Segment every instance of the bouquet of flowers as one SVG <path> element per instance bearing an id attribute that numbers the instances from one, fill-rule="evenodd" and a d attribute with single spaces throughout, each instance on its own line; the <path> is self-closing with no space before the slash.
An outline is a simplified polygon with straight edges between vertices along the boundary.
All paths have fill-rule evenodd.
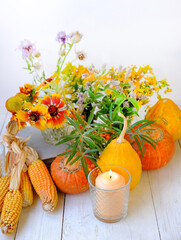
<path id="1" fill-rule="evenodd" d="M 155 94 L 160 98 L 160 93 L 162 89 L 166 93 L 171 91 L 166 79 L 158 81 L 155 76 L 152 69 L 149 65 L 138 67 L 134 65 L 124 68 L 120 65 L 118 68 L 112 67 L 107 69 L 105 65 L 98 71 L 94 66 L 86 67 L 82 65 L 73 65 L 74 60 L 83 61 L 87 55 L 84 52 L 75 50 L 75 54 L 76 58 L 72 61 L 65 64 L 67 56 L 82 39 L 82 35 L 78 31 L 68 35 L 64 32 L 59 32 L 56 39 L 59 44 L 59 54 L 55 70 L 51 76 L 47 76 L 41 65 L 41 53 L 37 50 L 35 45 L 26 39 L 21 43 L 20 48 L 22 52 L 22 56 L 25 61 L 26 65 L 25 69 L 33 76 L 33 83 L 27 83 L 23 86 L 19 88 L 19 92 L 14 96 L 8 99 L 6 103 L 6 107 L 12 114 L 12 119 L 17 121 L 20 129 L 26 127 L 27 123 L 43 131 L 52 130 L 56 131 L 65 127 L 70 126 L 69 131 L 57 141 L 59 144 L 71 141 L 66 151 L 62 155 L 69 154 L 68 163 L 72 160 L 76 152 L 80 153 L 73 161 L 84 159 L 85 154 L 90 157 L 94 163 L 99 153 L 111 140 L 119 135 L 123 128 L 122 119 L 118 114 L 120 111 L 127 118 L 129 127 L 131 130 L 131 122 L 138 113 L 139 109 L 143 106 L 149 107 L 150 98 Z M 137 142 L 141 138 L 141 132 L 136 132 L 134 137 Z M 142 120 L 147 126 L 152 122 Z M 153 140 L 147 139 L 151 144 Z"/>

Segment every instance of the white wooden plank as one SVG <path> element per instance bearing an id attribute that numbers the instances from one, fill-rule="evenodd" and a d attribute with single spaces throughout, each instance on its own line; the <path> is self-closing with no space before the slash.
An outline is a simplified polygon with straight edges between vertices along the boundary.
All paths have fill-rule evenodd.
<path id="1" fill-rule="evenodd" d="M 21 214 L 17 230 L 17 232 L 15 240 L 49 240 L 51 239 L 56 240 L 60 240 L 61 238 L 62 219 L 63 213 L 64 199 L 64 195 L 63 193 L 59 193 L 59 199 L 58 204 L 54 212 L 50 213 L 47 213 L 43 211 L 41 206 L 42 204 L 40 200 L 36 194 L 33 205 L 27 208 L 23 209 Z"/>
<path id="2" fill-rule="evenodd" d="M 159 229 L 160 229 L 161 239 L 166 240 L 181 240 L 181 150 L 178 143 L 176 143 L 176 150 L 175 154 L 173 158 L 167 165 L 160 169 L 152 171 L 149 171 L 149 175 L 151 187 L 152 192 L 158 221 Z"/>
<path id="3" fill-rule="evenodd" d="M 7 109 L 6 111 L 5 107 L 0 107 L 0 140 L 2 136 L 2 135 L 5 131 L 5 125 L 7 121 Z M 15 232 L 9 235 L 3 235 L 0 230 L 0 240 L 14 240 L 15 236 Z"/>
<path id="4" fill-rule="evenodd" d="M 89 191 L 78 195 L 66 195 L 65 208 L 64 213 L 63 236 L 63 240 L 72 240 L 76 239 L 83 240 L 103 240 L 107 239 L 116 240 L 121 239 L 128 240 L 132 239 L 133 240 L 156 240 L 160 239 L 156 221 L 155 215 L 150 189 L 147 172 L 144 172 L 142 175 L 141 181 L 136 189 L 132 190 L 130 194 L 128 213 L 126 218 L 117 223 L 112 223 L 110 224 L 101 222 L 94 217 L 91 206 Z"/>

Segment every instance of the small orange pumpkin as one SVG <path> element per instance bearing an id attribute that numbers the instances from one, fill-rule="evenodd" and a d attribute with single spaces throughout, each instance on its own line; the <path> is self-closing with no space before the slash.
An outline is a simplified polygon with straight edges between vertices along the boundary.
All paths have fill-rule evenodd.
<path id="1" fill-rule="evenodd" d="M 84 173 L 84 171 L 80 161 L 78 161 L 71 165 L 69 164 L 66 165 L 67 160 L 67 156 L 57 156 L 51 165 L 51 174 L 54 181 L 56 185 L 62 192 L 70 194 L 77 194 L 86 191 L 89 187 L 89 185 Z M 88 166 L 88 170 L 91 171 L 95 166 L 86 156 L 85 158 Z"/>
<path id="2" fill-rule="evenodd" d="M 181 111 L 179 108 L 171 99 L 163 98 L 164 99 L 160 99 L 154 106 L 149 109 L 145 117 L 147 119 L 156 121 L 157 124 L 163 127 L 168 131 L 175 141 L 181 138 Z"/>
<path id="3" fill-rule="evenodd" d="M 131 144 L 132 142 L 132 146 L 138 154 L 141 160 L 142 164 L 142 169 L 145 170 L 152 170 L 160 168 L 167 164 L 172 158 L 174 154 L 175 150 L 175 147 L 173 139 L 171 135 L 163 128 L 162 127 L 155 124 L 153 124 L 143 128 L 141 129 L 156 129 L 153 131 L 144 132 L 144 134 L 149 134 L 148 136 L 150 137 L 157 142 L 157 146 L 155 143 L 155 148 L 148 143 L 149 142 L 144 142 L 145 152 L 143 152 L 143 158 L 137 144 L 127 133 L 125 137 Z M 137 129 L 139 125 L 135 127 L 134 126 L 133 131 Z"/>

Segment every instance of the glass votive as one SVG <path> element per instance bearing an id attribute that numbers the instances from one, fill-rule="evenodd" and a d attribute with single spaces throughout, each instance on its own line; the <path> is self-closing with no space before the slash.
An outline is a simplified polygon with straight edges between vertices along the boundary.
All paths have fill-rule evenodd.
<path id="1" fill-rule="evenodd" d="M 3 170 L 5 159 L 5 148 L 3 143 L 1 141 L 0 144 L 0 176 L 4 175 L 3 174 Z"/>
<path id="2" fill-rule="evenodd" d="M 130 187 L 131 177 L 130 173 L 124 168 L 120 166 L 116 165 L 103 165 L 96 168 L 95 168 L 89 173 L 88 178 L 90 193 L 94 216 L 101 221 L 105 222 L 109 222 L 111 223 L 119 221 L 127 215 L 128 205 Z M 125 185 L 122 187 L 112 190 L 107 190 L 99 188 L 95 186 L 96 178 L 102 173 L 110 171 L 110 170 L 119 174 L 124 177 L 125 181 Z"/>

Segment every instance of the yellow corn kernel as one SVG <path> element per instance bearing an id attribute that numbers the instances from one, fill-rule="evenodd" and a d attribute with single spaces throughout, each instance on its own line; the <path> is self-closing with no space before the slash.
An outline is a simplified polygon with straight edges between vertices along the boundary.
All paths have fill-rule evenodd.
<path id="1" fill-rule="evenodd" d="M 1 212 L 3 205 L 4 199 L 7 193 L 8 193 L 10 182 L 10 176 L 3 176 L 5 177 L 0 177 L 0 212 Z"/>
<path id="2" fill-rule="evenodd" d="M 13 232 L 16 228 L 18 222 L 22 207 L 23 199 L 21 194 L 19 190 L 9 190 L 5 197 L 1 215 L 1 220 L 0 224 L 1 230 L 3 234 L 8 234 Z"/>
<path id="3" fill-rule="evenodd" d="M 54 210 L 57 204 L 58 200 L 57 190 L 55 185 L 53 182 L 49 172 L 46 166 L 42 160 L 38 160 L 33 162 L 29 165 L 28 172 L 30 179 L 35 190 L 39 196 L 42 202 L 42 206 L 43 210 L 49 212 Z"/>
<path id="4" fill-rule="evenodd" d="M 25 207 L 29 207 L 28 206 L 32 205 L 33 201 L 33 191 L 32 187 L 28 174 L 28 172 L 24 172 L 22 171 L 21 175 L 20 188 L 20 192 L 22 193 L 23 201 L 23 205 L 21 206 Z"/>

